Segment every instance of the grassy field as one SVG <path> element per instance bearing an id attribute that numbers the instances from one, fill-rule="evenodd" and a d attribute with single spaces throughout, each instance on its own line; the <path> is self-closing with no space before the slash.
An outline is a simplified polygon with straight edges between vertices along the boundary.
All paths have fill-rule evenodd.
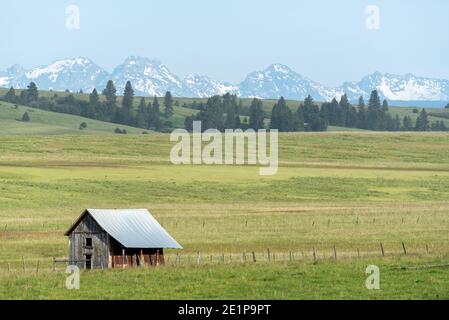
<path id="1" fill-rule="evenodd" d="M 93 134 L 97 135 L 106 134 L 114 134 L 115 128 L 126 129 L 129 134 L 141 134 L 144 130 L 131 127 L 93 120 L 72 115 L 45 111 L 37 109 L 8 103 L 4 102 L 0 102 L 0 135 L 59 135 L 63 134 L 80 135 L 84 135 Z M 28 112 L 30 119 L 29 123 L 20 121 L 24 112 Z M 82 130 L 79 129 L 81 123 L 87 123 L 87 128 Z"/>
<path id="2" fill-rule="evenodd" d="M 449 267 L 431 267 L 449 263 L 449 133 L 406 133 L 330 132 L 282 134 L 280 138 L 280 171 L 274 177 L 259 177 L 258 167 L 236 166 L 172 166 L 169 161 L 170 144 L 168 135 L 90 136 L 0 136 L 0 298 L 112 299 L 228 298 L 316 299 L 320 298 L 405 299 L 449 298 Z M 179 252 L 181 261 L 176 263 L 176 252 L 167 252 L 167 268 L 87 272 L 82 274 L 80 291 L 72 292 L 65 289 L 64 267 L 60 265 L 56 273 L 50 272 L 52 257 L 65 258 L 68 240 L 62 235 L 82 210 L 88 208 L 148 208 L 185 249 Z M 381 291 L 365 290 L 365 267 L 376 263 L 381 269 Z M 380 242 L 385 250 L 385 257 L 381 256 Z M 313 247 L 316 253 L 316 261 L 312 258 Z M 252 262 L 252 251 L 258 262 Z M 402 242 L 406 248 L 407 256 L 403 251 Z M 338 259 L 334 259 L 334 245 Z"/>

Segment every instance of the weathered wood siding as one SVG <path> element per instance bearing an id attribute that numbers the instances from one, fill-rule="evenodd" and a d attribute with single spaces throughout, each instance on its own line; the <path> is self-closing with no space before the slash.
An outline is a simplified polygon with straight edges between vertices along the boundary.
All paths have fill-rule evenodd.
<path id="1" fill-rule="evenodd" d="M 88 213 L 87 213 L 70 235 L 69 240 L 69 256 L 70 264 L 76 265 L 80 268 L 84 269 L 86 265 L 85 263 L 86 255 L 92 255 L 91 260 L 92 268 L 108 268 L 109 260 L 109 236 Z M 92 238 L 92 247 L 86 247 L 86 238 Z"/>

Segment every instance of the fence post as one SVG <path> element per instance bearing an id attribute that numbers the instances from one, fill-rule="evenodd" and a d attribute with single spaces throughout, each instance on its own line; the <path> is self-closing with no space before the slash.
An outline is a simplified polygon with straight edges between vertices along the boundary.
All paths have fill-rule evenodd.
<path id="1" fill-rule="evenodd" d="M 427 244 L 426 245 L 426 253 L 429 254 L 429 248 Z"/>
<path id="2" fill-rule="evenodd" d="M 201 258 L 200 253 L 199 251 L 197 254 L 197 265 L 199 266 L 201 262 Z"/>
<path id="3" fill-rule="evenodd" d="M 36 273 L 40 272 L 39 271 L 39 266 L 40 262 L 38 259 L 36 269 Z"/>
<path id="4" fill-rule="evenodd" d="M 56 260 L 54 256 L 52 259 L 52 271 L 55 272 L 56 270 Z"/>
<path id="5" fill-rule="evenodd" d="M 253 262 L 256 263 L 257 261 L 256 260 L 256 256 L 255 252 L 252 252 Z"/>
<path id="6" fill-rule="evenodd" d="M 407 255 L 407 252 L 404 242 L 402 242 L 402 246 L 404 254 Z"/>
<path id="7" fill-rule="evenodd" d="M 384 249 L 383 246 L 383 245 L 384 244 L 380 243 L 381 253 L 384 258 L 385 254 Z"/>
<path id="8" fill-rule="evenodd" d="M 360 252 L 358 247 L 357 249 L 357 255 L 359 259 L 360 257 Z"/>
<path id="9" fill-rule="evenodd" d="M 270 263 L 271 259 L 270 249 L 267 249 L 267 254 L 268 260 Z"/>
<path id="10" fill-rule="evenodd" d="M 125 249 L 122 249 L 122 269 L 125 269 Z"/>
<path id="11" fill-rule="evenodd" d="M 334 255 L 334 259 L 337 260 L 337 251 L 335 243 L 333 246 Z"/>
<path id="12" fill-rule="evenodd" d="M 315 246 L 313 246 L 313 259 L 315 263 L 317 261 L 316 252 Z"/>
<path id="13" fill-rule="evenodd" d="M 23 255 L 22 258 L 22 268 L 24 273 L 26 270 L 25 265 L 25 261 Z"/>

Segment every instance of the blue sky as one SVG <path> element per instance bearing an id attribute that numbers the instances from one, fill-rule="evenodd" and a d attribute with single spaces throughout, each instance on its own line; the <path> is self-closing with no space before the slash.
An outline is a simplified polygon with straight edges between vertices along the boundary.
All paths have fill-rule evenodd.
<path id="1" fill-rule="evenodd" d="M 0 28 L 3 32 L 0 41 L 0 70 L 18 62 L 27 68 L 49 63 L 60 58 L 83 56 L 89 57 L 109 71 L 130 55 L 139 55 L 159 59 L 174 72 L 182 76 L 188 73 L 206 74 L 218 80 L 233 82 L 241 81 L 249 72 L 262 69 L 275 62 L 284 63 L 305 76 L 328 85 L 338 85 L 347 80 L 359 80 L 362 76 L 377 71 L 403 74 L 411 72 L 417 75 L 449 79 L 449 64 L 448 60 L 449 44 L 449 0 L 395 0 L 383 1 L 347 0 L 343 1 L 325 0 L 306 1 L 288 0 L 267 1 L 261 0 L 166 0 L 162 1 L 136 0 L 121 1 L 101 0 L 89 1 L 15 0 L 0 2 Z M 80 8 L 80 30 L 69 30 L 65 27 L 66 7 L 73 4 Z M 367 30 L 365 22 L 368 16 L 365 11 L 367 5 L 377 5 L 380 10 L 380 30 Z"/>

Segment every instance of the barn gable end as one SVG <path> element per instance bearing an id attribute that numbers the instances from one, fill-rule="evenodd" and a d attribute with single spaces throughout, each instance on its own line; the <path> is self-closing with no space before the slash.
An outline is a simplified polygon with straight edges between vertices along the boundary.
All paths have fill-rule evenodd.
<path id="1" fill-rule="evenodd" d="M 104 268 L 124 268 L 132 266 L 149 265 L 159 265 L 164 263 L 163 248 L 183 249 L 155 219 L 146 209 L 107 210 L 95 209 L 86 209 L 65 234 L 69 239 L 69 263 L 83 269 Z"/>

